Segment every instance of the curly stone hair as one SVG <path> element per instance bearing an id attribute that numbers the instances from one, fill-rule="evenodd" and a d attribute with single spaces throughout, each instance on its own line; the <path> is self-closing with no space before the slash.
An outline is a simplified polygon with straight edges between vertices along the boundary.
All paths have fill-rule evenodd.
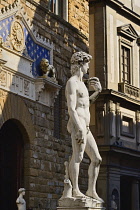
<path id="1" fill-rule="evenodd" d="M 92 56 L 84 52 L 80 51 L 81 52 L 77 52 L 72 55 L 71 60 L 71 74 L 74 75 L 76 71 L 78 71 L 80 66 L 81 66 L 85 63 L 89 62 L 92 58 Z"/>

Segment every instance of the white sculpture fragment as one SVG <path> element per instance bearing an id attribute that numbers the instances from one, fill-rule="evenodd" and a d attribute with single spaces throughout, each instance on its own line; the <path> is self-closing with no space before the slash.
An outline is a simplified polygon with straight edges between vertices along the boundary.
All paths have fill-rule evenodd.
<path id="1" fill-rule="evenodd" d="M 19 210 L 26 210 L 26 202 L 23 197 L 25 194 L 25 189 L 23 188 L 21 188 L 18 190 L 19 196 L 16 201 L 16 202 L 18 209 Z"/>
<path id="2" fill-rule="evenodd" d="M 111 206 L 111 210 L 117 210 L 117 208 L 118 210 L 117 205 L 115 201 L 115 195 L 112 195 Z"/>
<path id="3" fill-rule="evenodd" d="M 61 198 L 61 199 L 66 198 L 72 198 L 72 187 L 71 182 L 69 176 L 69 171 L 68 173 L 69 168 L 68 170 L 69 165 L 67 161 L 64 163 L 65 167 L 65 174 L 64 185 L 64 189 L 63 194 Z"/>

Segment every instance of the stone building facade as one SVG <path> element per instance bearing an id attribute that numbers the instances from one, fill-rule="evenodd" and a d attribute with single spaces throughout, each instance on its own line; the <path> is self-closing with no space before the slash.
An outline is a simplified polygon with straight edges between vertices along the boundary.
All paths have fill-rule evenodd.
<path id="1" fill-rule="evenodd" d="M 98 184 L 98 190 L 105 201 L 108 210 L 112 209 L 110 204 L 113 196 L 119 210 L 138 210 L 140 207 L 139 200 L 140 202 L 140 163 L 139 165 L 140 157 L 140 2 L 136 0 L 120 0 L 116 1 L 112 0 L 106 1 L 91 0 L 90 3 L 90 45 L 89 43 L 90 52 L 93 56 L 93 60 L 90 71 L 91 76 L 95 75 L 100 78 L 102 84 L 103 90 L 96 104 L 96 107 L 92 107 L 92 111 L 96 119 L 92 119 L 92 128 L 100 149 L 100 152 L 103 159 Z"/>
<path id="2" fill-rule="evenodd" d="M 52 209 L 56 209 L 58 199 L 61 197 L 63 189 L 64 171 L 64 161 L 68 159 L 71 154 L 71 141 L 66 128 L 68 118 L 64 90 L 65 84 L 70 75 L 70 59 L 73 52 L 82 50 L 88 52 L 88 1 L 84 0 L 81 5 L 79 0 L 75 1 L 71 0 L 63 2 L 63 11 L 61 11 L 59 5 L 62 1 L 58 1 L 56 6 L 55 1 L 39 0 L 1 0 L 0 3 L 0 182 L 0 209 L 7 210 L 16 210 L 16 204 L 17 192 L 20 187 L 26 188 L 26 195 L 27 209 L 39 209 L 43 210 Z M 56 71 L 56 79 L 49 77 L 43 77 L 41 70 L 40 63 L 43 58 L 48 59 L 50 64 L 53 65 Z M 86 190 L 87 159 L 84 159 L 80 180 L 82 190 Z"/>
<path id="3" fill-rule="evenodd" d="M 71 154 L 71 140 L 66 128 L 68 117 L 64 91 L 66 82 L 70 75 L 70 59 L 73 52 L 80 51 L 89 51 L 93 58 L 90 65 L 90 76 L 98 76 L 102 84 L 103 90 L 95 105 L 91 105 L 91 129 L 99 146 L 100 152 L 103 160 L 97 185 L 97 189 L 100 196 L 104 199 L 107 210 L 111 209 L 112 197 L 115 196 L 115 202 L 120 210 L 139 210 L 140 169 L 139 164 L 140 150 L 139 146 L 140 140 L 140 75 L 140 50 L 139 46 L 140 42 L 140 28 L 139 24 L 140 18 L 140 5 L 139 0 L 90 0 L 88 5 L 88 0 L 58 0 L 54 1 L 44 0 L 0 0 L 0 112 L 0 178 L 1 182 L 0 187 L 0 209 L 7 210 L 15 210 L 16 206 L 15 201 L 17 197 L 17 191 L 19 187 L 26 187 L 26 193 L 27 209 L 34 210 L 49 210 L 56 209 L 58 199 L 61 197 L 63 189 L 64 169 L 64 161 L 68 159 Z M 54 66 L 56 71 L 56 80 L 42 77 L 40 63 L 43 58 L 48 59 L 50 64 Z M 79 182 L 81 191 L 85 193 L 87 185 L 87 169 L 89 161 L 85 155 L 82 165 Z"/>

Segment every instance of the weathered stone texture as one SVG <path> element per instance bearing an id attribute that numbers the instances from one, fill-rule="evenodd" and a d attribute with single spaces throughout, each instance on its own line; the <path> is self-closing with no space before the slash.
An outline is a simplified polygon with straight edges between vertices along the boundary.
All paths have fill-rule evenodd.
<path id="1" fill-rule="evenodd" d="M 26 187 L 29 192 L 29 198 L 28 205 L 32 208 L 37 209 L 40 204 L 40 209 L 55 209 L 57 205 L 57 200 L 61 197 L 63 189 L 64 171 L 64 161 L 68 159 L 71 154 L 71 141 L 69 136 L 66 130 L 67 121 L 65 120 L 65 116 L 67 116 L 66 103 L 64 102 L 62 106 L 63 107 L 62 112 L 62 120 L 61 139 L 56 139 L 53 135 L 54 131 L 54 127 L 50 128 L 50 119 L 54 118 L 54 113 L 52 109 L 44 106 L 37 103 L 32 103 L 25 99 L 25 103 L 30 111 L 32 119 L 34 120 L 34 125 L 36 133 L 36 137 L 34 140 L 34 144 L 30 145 L 30 153 L 28 153 L 29 165 L 29 169 L 26 173 L 26 177 L 28 174 L 29 183 Z M 79 183 L 82 191 L 86 192 L 87 178 L 87 169 L 89 162 L 86 156 L 84 159 L 80 173 Z M 40 124 L 40 120 L 42 123 L 42 119 L 43 121 L 42 127 Z M 62 98 L 65 96 L 62 94 Z M 53 124 L 53 119 L 51 123 Z"/>
<path id="2" fill-rule="evenodd" d="M 34 123 L 36 133 L 36 137 L 34 140 L 34 144 L 30 146 L 30 154 L 29 161 L 30 159 L 29 169 L 30 167 L 29 174 L 29 186 L 25 186 L 29 191 L 29 206 L 32 208 L 38 208 L 39 204 L 41 209 L 45 208 L 49 209 L 49 208 L 53 209 L 57 207 L 56 206 L 57 201 L 61 195 L 63 190 L 64 168 L 64 162 L 66 159 L 66 154 L 65 150 L 70 153 L 70 145 L 68 146 L 65 145 L 64 140 L 60 139 L 53 138 L 53 133 L 54 129 L 53 122 L 54 117 L 52 108 L 50 108 L 34 103 L 25 100 L 26 105 L 27 105 Z"/>
<path id="3" fill-rule="evenodd" d="M 54 127 L 56 126 L 54 120 L 56 116 L 54 118 L 54 107 L 48 107 L 33 101 L 20 97 L 17 95 L 11 94 L 6 97 L 0 99 L 0 105 L 1 113 L 4 106 L 5 108 L 0 120 L 1 126 L 8 118 L 17 118 L 21 123 L 28 134 L 24 139 L 26 141 L 24 150 L 24 184 L 27 191 L 26 195 L 27 207 L 35 210 L 38 209 L 56 209 L 57 204 L 57 200 L 61 197 L 63 189 L 64 171 L 64 161 L 68 159 L 71 154 L 71 140 L 66 128 L 68 119 L 68 115 L 65 96 L 65 84 L 70 74 L 70 58 L 74 51 L 88 51 L 88 1 L 72 0 L 69 1 L 69 23 L 47 10 L 45 4 L 48 2 L 44 0 L 30 1 L 26 1 L 22 0 L 23 6 L 32 23 L 33 27 L 37 27 L 40 35 L 42 35 L 54 43 L 53 58 L 53 64 L 57 72 L 57 80 L 63 87 L 61 91 L 61 99 L 59 102 L 59 107 L 57 107 L 58 103 L 56 103 L 55 108 L 60 110 L 58 112 L 60 120 L 57 121 L 57 125 L 59 129 L 59 138 L 54 137 Z M 81 189 L 85 192 L 86 174 L 86 164 L 84 160 L 80 178 Z M 1 1 L 0 7 L 4 6 L 14 1 L 7 0 L 7 2 Z"/>
<path id="4" fill-rule="evenodd" d="M 79 0 L 73 1 L 75 0 L 69 0 L 69 21 L 72 25 L 78 29 L 88 37 L 89 31 L 89 13 L 88 0 L 82 0 L 84 1 Z"/>

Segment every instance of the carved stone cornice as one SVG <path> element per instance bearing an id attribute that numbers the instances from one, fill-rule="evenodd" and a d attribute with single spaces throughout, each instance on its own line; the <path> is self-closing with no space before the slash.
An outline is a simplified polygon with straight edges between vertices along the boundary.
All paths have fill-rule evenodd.
<path id="1" fill-rule="evenodd" d="M 5 64 L 6 64 L 7 61 L 4 60 L 0 58 L 0 67 L 1 67 Z"/>
<path id="2" fill-rule="evenodd" d="M 119 99 L 127 101 L 136 105 L 140 105 L 140 100 L 138 99 L 132 98 L 126 94 L 112 89 L 105 89 L 107 90 L 103 90 L 100 95 L 101 96 L 106 95 L 110 95 L 118 97 Z"/>
<path id="3" fill-rule="evenodd" d="M 140 158 L 140 152 L 139 150 L 135 150 L 130 148 L 114 145 L 109 146 L 105 145 L 104 146 L 102 145 L 98 145 L 100 152 L 105 152 L 112 151 L 114 154 L 114 152 L 119 153 L 125 155 L 127 155 L 135 157 Z"/>
<path id="4" fill-rule="evenodd" d="M 92 4 L 94 7 L 94 5 L 102 2 L 105 5 L 111 6 L 112 8 L 122 15 L 123 13 L 123 16 L 133 19 L 133 21 L 137 24 L 139 24 L 140 20 L 140 15 L 132 10 L 131 10 L 127 7 L 126 7 L 124 3 L 119 0 L 89 0 L 89 4 L 92 8 Z"/>
<path id="5" fill-rule="evenodd" d="M 125 25 L 118 27 L 117 28 L 118 35 L 119 34 L 122 36 L 126 37 L 126 38 L 131 40 L 132 41 L 138 38 L 138 34 L 137 33 L 131 24 L 125 24 Z"/>
<path id="6" fill-rule="evenodd" d="M 26 75 L 21 72 L 16 71 L 6 66 L 6 61 L 0 59 L 0 89 L 6 90 L 6 91 L 14 93 L 24 97 L 28 98 L 32 100 L 35 100 L 35 79 L 30 77 L 31 76 Z"/>
<path id="7" fill-rule="evenodd" d="M 55 78 L 51 78 L 47 77 L 48 78 L 43 78 L 41 77 L 36 79 L 26 75 L 21 72 L 19 72 L 9 68 L 10 67 L 5 66 L 6 62 L 5 60 L 1 59 L 0 60 L 0 90 L 3 90 L 17 94 L 21 96 L 29 99 L 35 101 L 37 101 L 42 104 L 47 106 L 52 107 L 54 104 L 55 97 L 57 96 L 61 87 L 57 82 Z"/>
<path id="8" fill-rule="evenodd" d="M 61 88 L 61 86 L 57 84 L 56 80 L 54 80 L 48 77 L 46 78 L 44 78 L 40 77 L 36 79 L 35 84 L 36 100 L 37 101 L 45 105 L 53 107 L 52 106 L 54 105 L 54 101 L 59 92 Z"/>

